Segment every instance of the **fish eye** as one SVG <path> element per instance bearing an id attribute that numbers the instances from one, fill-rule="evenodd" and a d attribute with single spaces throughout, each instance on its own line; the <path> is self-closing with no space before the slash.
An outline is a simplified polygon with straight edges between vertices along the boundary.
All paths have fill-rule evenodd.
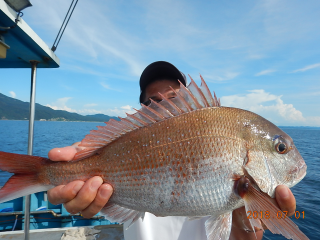
<path id="1" fill-rule="evenodd" d="M 275 150 L 280 154 L 284 154 L 287 153 L 289 148 L 288 147 L 286 143 L 286 140 L 280 135 L 275 135 L 273 139 L 274 143 Z"/>
<path id="2" fill-rule="evenodd" d="M 276 144 L 275 148 L 278 153 L 282 154 L 286 153 L 287 149 L 287 147 L 285 143 L 281 142 L 277 143 L 279 144 Z"/>

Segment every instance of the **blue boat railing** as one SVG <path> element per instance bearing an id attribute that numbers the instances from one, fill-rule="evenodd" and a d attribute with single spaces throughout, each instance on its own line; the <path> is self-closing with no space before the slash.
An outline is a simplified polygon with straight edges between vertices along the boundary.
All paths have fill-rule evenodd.
<path id="1" fill-rule="evenodd" d="M 29 228 L 32 229 L 59 228 L 65 227 L 88 226 L 103 225 L 107 225 L 114 224 L 107 220 L 102 215 L 98 214 L 93 217 L 89 219 L 84 218 L 79 214 L 72 214 L 68 213 L 62 204 L 58 205 L 54 205 L 47 201 L 47 192 L 41 192 L 39 193 L 31 194 L 30 209 L 30 223 Z M 0 231 L 24 230 L 25 197 L 23 197 L 0 204 Z"/>

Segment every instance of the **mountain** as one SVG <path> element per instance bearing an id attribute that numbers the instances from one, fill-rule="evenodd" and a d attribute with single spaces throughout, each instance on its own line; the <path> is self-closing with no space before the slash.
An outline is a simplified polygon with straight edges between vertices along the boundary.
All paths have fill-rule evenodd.
<path id="1" fill-rule="evenodd" d="M 111 117 L 107 115 L 101 114 L 90 115 L 84 116 L 76 113 L 72 113 L 67 111 L 61 110 L 55 110 L 49 107 L 44 106 L 36 103 L 35 112 L 35 120 L 63 121 L 85 121 L 104 122 L 108 121 L 112 118 L 113 119 L 120 120 L 116 117 Z M 0 93 L 0 119 L 15 120 L 29 120 L 29 109 L 30 107 L 29 102 L 24 102 L 20 100 L 9 97 Z"/>

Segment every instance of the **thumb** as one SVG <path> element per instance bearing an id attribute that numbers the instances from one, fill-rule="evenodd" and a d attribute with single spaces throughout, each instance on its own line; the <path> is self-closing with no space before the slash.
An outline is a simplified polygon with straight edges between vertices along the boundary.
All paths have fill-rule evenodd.
<path id="1" fill-rule="evenodd" d="M 53 161 L 69 161 L 73 159 L 76 153 L 86 148 L 82 147 L 79 147 L 80 142 L 77 142 L 69 146 L 61 148 L 55 148 L 50 150 L 48 154 L 49 159 Z"/>

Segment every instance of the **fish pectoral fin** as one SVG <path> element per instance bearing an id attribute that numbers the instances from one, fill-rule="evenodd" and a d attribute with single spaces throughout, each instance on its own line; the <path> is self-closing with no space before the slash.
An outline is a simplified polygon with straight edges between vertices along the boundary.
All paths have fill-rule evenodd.
<path id="1" fill-rule="evenodd" d="M 248 191 L 243 197 L 245 204 L 245 208 L 252 228 L 257 227 L 261 229 L 262 227 L 259 219 L 263 222 L 270 231 L 275 234 L 281 234 L 288 239 L 301 240 L 305 240 L 310 239 L 304 234 L 303 234 L 295 223 L 271 201 L 272 198 L 267 194 L 259 191 L 250 185 L 248 188 Z M 253 213 L 257 213 L 256 215 Z M 258 216 L 255 218 L 253 217 Z"/>
<path id="2" fill-rule="evenodd" d="M 230 212 L 217 216 L 211 216 L 205 223 L 205 227 L 207 238 L 207 240 L 228 240 L 230 235 L 232 222 L 232 212 Z"/>
<path id="3" fill-rule="evenodd" d="M 120 206 L 116 204 L 108 204 L 101 210 L 101 214 L 105 216 L 105 218 L 111 222 L 114 222 L 123 223 L 127 221 L 132 220 L 128 227 L 128 228 L 136 221 L 140 218 L 143 220 L 145 213 L 146 212 L 141 212 L 123 207 Z"/>

